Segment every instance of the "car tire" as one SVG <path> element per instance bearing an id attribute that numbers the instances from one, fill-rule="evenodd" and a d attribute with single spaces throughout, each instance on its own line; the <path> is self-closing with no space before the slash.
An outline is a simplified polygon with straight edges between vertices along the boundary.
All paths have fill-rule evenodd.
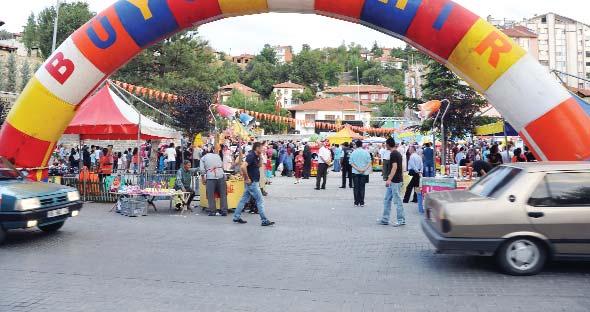
<path id="1" fill-rule="evenodd" d="M 501 245 L 496 255 L 496 259 L 503 272 L 510 275 L 519 276 L 528 276 L 538 274 L 544 267 L 547 260 L 547 248 L 542 242 L 537 239 L 526 237 L 517 237 L 509 240 Z"/>
<path id="2" fill-rule="evenodd" d="M 38 226 L 39 229 L 44 232 L 49 233 L 54 233 L 61 229 L 65 223 L 65 221 L 61 221 L 63 222 L 53 223 L 48 225 L 44 225 Z"/>
<path id="3" fill-rule="evenodd" d="M 0 244 L 1 246 L 4 242 L 6 238 L 6 230 L 4 230 L 4 229 L 0 224 Z"/>

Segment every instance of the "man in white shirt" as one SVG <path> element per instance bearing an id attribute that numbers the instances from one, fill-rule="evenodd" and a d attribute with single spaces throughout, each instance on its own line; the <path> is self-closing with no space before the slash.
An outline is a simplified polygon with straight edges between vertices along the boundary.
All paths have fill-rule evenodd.
<path id="1" fill-rule="evenodd" d="M 165 150 L 165 154 L 167 159 L 167 170 L 170 171 L 175 171 L 176 169 L 176 151 L 174 145 L 174 143 L 170 143 L 169 147 Z"/>
<path id="2" fill-rule="evenodd" d="M 316 180 L 316 190 L 324 189 L 325 191 L 326 187 L 328 169 L 331 163 L 331 154 L 330 149 L 326 148 L 326 144 L 330 144 L 326 141 L 321 141 L 321 147 L 318 153 L 318 170 Z M 323 178 L 323 183 L 322 181 Z"/>
<path id="3" fill-rule="evenodd" d="M 412 178 L 407 187 L 406 190 L 403 202 L 407 204 L 412 193 L 413 190 L 414 194 L 412 202 L 417 203 L 417 191 L 414 190 L 420 185 L 420 178 L 423 172 L 423 161 L 421 156 L 416 152 L 416 148 L 414 146 L 410 146 L 409 151 L 411 154 L 410 158 L 408 162 L 408 168 L 409 174 Z"/>

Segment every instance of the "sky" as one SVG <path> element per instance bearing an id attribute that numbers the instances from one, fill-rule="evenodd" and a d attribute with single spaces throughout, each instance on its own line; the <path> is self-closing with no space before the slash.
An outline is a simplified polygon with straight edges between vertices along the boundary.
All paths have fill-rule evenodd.
<path id="1" fill-rule="evenodd" d="M 231 18 L 210 23 L 199 27 L 199 32 L 204 39 L 208 40 L 214 49 L 234 55 L 245 53 L 255 54 L 267 43 L 274 45 L 292 45 L 297 52 L 304 44 L 309 44 L 312 48 L 335 47 L 341 44 L 354 42 L 369 47 L 376 41 L 381 46 L 385 47 L 404 46 L 401 41 L 363 26 L 330 18 L 314 15 L 268 13 L 257 15 Z M 491 15 L 495 18 L 519 19 L 549 12 L 560 14 L 590 24 L 590 1 L 582 0 L 457 0 L 455 1 L 483 17 Z M 31 12 L 37 13 L 56 0 L 22 0 L 16 1 L 2 0 L 3 4 L 0 4 L 0 19 L 7 24 L 1 28 L 14 32 L 21 31 L 28 17 Z M 100 11 L 116 1 L 114 0 L 86 0 L 93 11 Z"/>

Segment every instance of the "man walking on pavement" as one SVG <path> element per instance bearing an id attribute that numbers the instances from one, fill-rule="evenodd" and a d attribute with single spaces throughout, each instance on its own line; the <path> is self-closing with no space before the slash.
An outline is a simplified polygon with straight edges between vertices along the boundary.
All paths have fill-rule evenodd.
<path id="1" fill-rule="evenodd" d="M 353 188 L 353 183 L 352 166 L 351 166 L 349 161 L 352 150 L 348 142 L 343 143 L 343 148 L 342 157 L 340 161 L 341 162 L 342 174 L 342 184 L 340 188 L 345 189 L 346 187 L 347 180 L 348 178 L 348 183 L 350 188 Z"/>
<path id="2" fill-rule="evenodd" d="M 331 151 L 326 147 L 327 141 L 321 142 L 321 147 L 318 153 L 318 170 L 316 180 L 316 190 L 321 190 L 319 189 L 325 190 L 326 188 L 327 176 L 328 170 L 331 160 Z M 323 183 L 322 181 L 323 178 Z"/>
<path id="3" fill-rule="evenodd" d="M 252 147 L 252 149 L 248 154 L 240 169 L 245 182 L 245 191 L 233 216 L 233 222 L 240 224 L 248 223 L 241 218 L 242 211 L 251 198 L 255 200 L 262 223 L 260 224 L 263 226 L 271 226 L 276 224 L 266 218 L 264 207 L 264 199 L 260 187 L 260 169 L 264 164 L 261 162 L 262 146 L 261 142 L 255 142 Z"/>
<path id="4" fill-rule="evenodd" d="M 227 198 L 227 188 L 224 171 L 223 170 L 223 163 L 219 154 L 205 148 L 203 153 L 207 153 L 201 157 L 200 164 L 200 169 L 202 182 L 206 187 L 206 192 L 208 203 L 208 216 L 216 216 L 216 204 L 215 193 L 217 192 L 220 196 L 220 204 L 221 216 L 227 216 L 228 207 Z"/>
<path id="5" fill-rule="evenodd" d="M 383 225 L 389 225 L 392 201 L 396 204 L 397 222 L 393 224 L 394 227 L 398 227 L 406 225 L 404 210 L 401 196 L 401 192 L 403 183 L 403 158 L 400 152 L 397 151 L 395 141 L 393 138 L 389 138 L 386 142 L 387 149 L 391 152 L 390 157 L 391 169 L 386 184 L 386 192 L 384 200 L 384 209 L 382 219 L 378 222 Z"/>
<path id="6" fill-rule="evenodd" d="M 368 182 L 371 169 L 372 165 L 371 156 L 368 151 L 362 148 L 363 142 L 359 139 L 356 143 L 357 149 L 351 154 L 350 159 L 350 164 L 352 167 L 353 172 L 354 188 L 354 196 L 355 206 L 365 207 L 365 187 Z"/>

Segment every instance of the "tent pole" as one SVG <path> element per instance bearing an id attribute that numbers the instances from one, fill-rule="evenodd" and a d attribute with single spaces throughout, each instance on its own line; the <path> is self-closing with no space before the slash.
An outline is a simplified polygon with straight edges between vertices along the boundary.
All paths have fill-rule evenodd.
<path id="1" fill-rule="evenodd" d="M 150 108 L 167 117 L 172 120 L 174 119 L 174 118 L 165 113 L 151 105 L 135 95 L 124 89 L 120 87 L 115 84 L 110 80 L 109 79 L 110 84 L 115 87 L 115 88 L 121 96 L 121 91 L 127 94 L 133 98 L 146 105 Z"/>

